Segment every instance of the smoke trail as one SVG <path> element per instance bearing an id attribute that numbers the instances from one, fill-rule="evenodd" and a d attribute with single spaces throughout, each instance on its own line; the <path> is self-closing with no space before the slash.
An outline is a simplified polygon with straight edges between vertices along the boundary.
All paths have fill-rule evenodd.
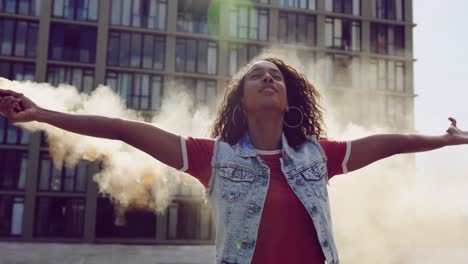
<path id="1" fill-rule="evenodd" d="M 191 190 L 191 194 L 202 198 L 203 188 L 198 181 L 160 163 L 150 156 L 120 141 L 89 137 L 62 130 L 44 123 L 28 122 L 17 125 L 34 132 L 40 130 L 45 132 L 49 146 L 49 150 L 56 167 L 60 168 L 64 165 L 72 168 L 82 159 L 101 162 L 102 169 L 92 177 L 97 182 L 100 192 L 110 198 L 119 207 L 116 212 L 122 212 L 129 207 L 145 209 L 151 209 L 158 213 L 162 213 L 172 200 L 183 188 Z M 67 85 L 56 87 L 43 83 L 9 81 L 5 79 L 0 79 L 0 89 L 10 89 L 24 94 L 43 108 L 69 113 L 99 115 L 144 121 L 137 112 L 127 109 L 121 98 L 108 87 L 104 86 L 97 87 L 90 95 L 79 94 L 74 87 Z M 160 115 L 154 117 L 153 123 L 160 127 L 183 135 L 206 136 L 209 119 L 207 109 L 199 108 L 193 113 L 189 111 L 191 103 L 190 98 L 180 91 L 176 94 L 169 93 L 168 99 L 164 101 Z"/>

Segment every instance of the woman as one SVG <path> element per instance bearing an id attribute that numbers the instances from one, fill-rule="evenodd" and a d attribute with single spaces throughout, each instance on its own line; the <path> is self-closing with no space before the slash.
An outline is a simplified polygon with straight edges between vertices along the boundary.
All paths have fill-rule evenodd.
<path id="1" fill-rule="evenodd" d="M 406 135 L 392 134 L 371 136 L 348 142 L 326 141 L 324 136 L 322 112 L 318 104 L 319 94 L 303 75 L 277 58 L 265 58 L 248 64 L 230 83 L 212 130 L 212 139 L 183 138 L 145 123 L 98 116 L 74 115 L 42 109 L 24 96 L 11 91 L 0 90 L 4 97 L 0 99 L 0 112 L 12 122 L 24 122 L 35 121 L 44 122 L 75 133 L 123 141 L 146 152 L 167 165 L 184 171 L 196 177 L 205 185 L 215 216 L 217 232 L 216 245 L 216 263 L 325 263 L 340 263 L 332 232 L 328 195 L 326 185 L 332 176 L 356 170 L 380 159 L 397 154 L 431 150 L 450 145 L 468 144 L 468 132 L 459 130 L 454 119 L 446 134 L 441 136 Z"/>

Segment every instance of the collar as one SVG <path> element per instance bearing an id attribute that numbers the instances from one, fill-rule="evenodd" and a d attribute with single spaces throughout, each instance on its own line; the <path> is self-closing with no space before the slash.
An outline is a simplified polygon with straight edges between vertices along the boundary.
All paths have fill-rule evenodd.
<path id="1" fill-rule="evenodd" d="M 237 144 L 233 146 L 233 147 L 235 151 L 236 155 L 240 156 L 244 158 L 251 157 L 257 157 L 258 155 L 256 151 L 251 142 L 251 140 L 247 132 L 240 138 L 240 139 Z M 282 146 L 281 150 L 283 157 L 290 157 L 293 152 L 293 151 L 289 145 L 288 146 L 287 140 L 284 134 L 285 133 L 282 133 L 281 140 Z"/>

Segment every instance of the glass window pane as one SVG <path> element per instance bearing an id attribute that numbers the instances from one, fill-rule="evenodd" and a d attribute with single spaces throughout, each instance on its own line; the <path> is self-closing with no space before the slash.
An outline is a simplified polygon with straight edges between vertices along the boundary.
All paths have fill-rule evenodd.
<path id="1" fill-rule="evenodd" d="M 89 0 L 88 1 L 88 19 L 91 20 L 97 20 L 99 4 L 99 1 Z"/>
<path id="2" fill-rule="evenodd" d="M 360 41 L 361 37 L 360 36 L 360 24 L 357 22 L 353 22 L 352 27 L 352 41 L 351 39 L 352 45 L 352 50 L 355 51 L 359 51 L 361 46 Z"/>
<path id="3" fill-rule="evenodd" d="M 77 164 L 76 183 L 76 188 L 75 186 L 76 191 L 85 192 L 86 190 L 86 186 L 87 180 L 86 182 L 87 174 L 87 165 L 85 162 L 81 162 Z"/>
<path id="4" fill-rule="evenodd" d="M 195 72 L 196 54 L 196 41 L 192 40 L 187 40 L 187 48 L 186 46 L 187 52 L 186 63 L 186 67 L 185 71 L 190 72 Z"/>
<path id="5" fill-rule="evenodd" d="M 333 10 L 333 0 L 325 0 L 325 10 L 329 12 L 332 12 Z"/>
<path id="6" fill-rule="evenodd" d="M 15 197 L 12 209 L 11 227 L 11 231 L 10 234 L 13 235 L 21 235 L 22 233 L 23 212 L 24 210 L 24 198 L 22 197 Z"/>
<path id="7" fill-rule="evenodd" d="M 360 15 L 360 2 L 362 1 L 358 0 L 353 0 L 353 15 L 358 15 L 356 16 Z"/>
<path id="8" fill-rule="evenodd" d="M 159 2 L 159 16 L 157 29 L 164 30 L 166 27 L 166 11 L 167 7 L 166 3 Z"/>
<path id="9" fill-rule="evenodd" d="M 208 48 L 208 74 L 216 74 L 217 72 L 217 47 L 215 43 L 210 43 L 209 47 Z"/>
<path id="10" fill-rule="evenodd" d="M 42 159 L 40 165 L 40 173 L 39 190 L 47 190 L 49 186 L 50 175 L 51 167 L 51 161 L 46 159 Z"/>
<path id="11" fill-rule="evenodd" d="M 333 20 L 331 19 L 327 19 L 325 26 L 325 43 L 326 47 L 333 47 Z"/>
<path id="12" fill-rule="evenodd" d="M 64 5 L 63 1 L 65 0 L 53 0 L 53 16 L 62 17 L 63 15 L 63 7 Z"/>
<path id="13" fill-rule="evenodd" d="M 2 25 L 3 23 L 3 28 L 0 28 L 1 30 L 0 35 L 2 31 L 3 33 L 1 39 L 2 39 L 1 54 L 2 55 L 4 55 L 11 56 L 13 47 L 12 45 L 13 41 L 13 37 L 14 23 L 12 20 L 8 20 L 4 19 Z"/>
<path id="14" fill-rule="evenodd" d="M 93 75 L 85 75 L 83 80 L 82 91 L 92 91 L 94 87 L 93 80 Z"/>
<path id="15" fill-rule="evenodd" d="M 120 40 L 119 38 L 120 34 L 113 32 L 112 31 L 109 35 L 109 39 L 108 56 L 108 65 L 110 65 L 114 66 L 118 65 L 119 59 L 120 50 L 119 47 Z"/>
<path id="16" fill-rule="evenodd" d="M 119 62 L 120 66 L 128 66 L 130 62 L 130 34 L 128 33 L 121 33 L 120 36 L 120 47 L 119 45 L 120 51 L 120 55 Z"/>
<path id="17" fill-rule="evenodd" d="M 131 66 L 134 67 L 141 67 L 141 51 L 142 39 L 142 35 L 140 34 L 132 34 L 132 39 L 131 43 L 132 47 L 131 48 L 132 52 L 131 57 Z"/>
<path id="18" fill-rule="evenodd" d="M 250 10 L 250 19 L 249 23 L 250 27 L 249 28 L 249 38 L 252 39 L 258 39 L 258 27 L 259 23 L 258 21 L 259 11 L 257 10 Z"/>
<path id="19" fill-rule="evenodd" d="M 396 19 L 399 20 L 404 20 L 404 3 L 403 1 L 405 0 L 395 0 L 396 2 Z"/>
<path id="20" fill-rule="evenodd" d="M 15 13 L 16 9 L 16 0 L 5 0 L 6 2 L 5 7 L 5 11 L 8 13 Z"/>
<path id="21" fill-rule="evenodd" d="M 122 19 L 121 24 L 125 26 L 129 26 L 130 24 L 131 1 L 125 0 L 123 0 L 122 13 Z"/>
<path id="22" fill-rule="evenodd" d="M 18 182 L 17 187 L 19 189 L 24 189 L 25 187 L 26 176 L 27 172 L 28 160 L 26 154 L 24 155 L 22 155 L 20 169 Z"/>
<path id="23" fill-rule="evenodd" d="M 232 77 L 237 71 L 238 59 L 238 52 L 237 48 L 233 47 L 231 47 L 229 53 L 229 73 Z"/>
<path id="24" fill-rule="evenodd" d="M 197 72 L 203 73 L 207 73 L 207 59 L 208 47 L 208 43 L 207 41 L 199 40 L 198 42 L 197 59 L 198 57 L 197 64 Z"/>
<path id="25" fill-rule="evenodd" d="M 111 3 L 111 24 L 115 25 L 119 25 L 121 23 L 122 11 L 121 7 L 122 5 L 122 0 L 112 0 Z M 130 1 L 125 1 L 128 2 Z"/>
<path id="26" fill-rule="evenodd" d="M 83 199 L 56 197 L 39 197 L 37 203 L 37 209 L 35 217 L 35 234 L 40 237 L 83 237 L 84 221 L 84 210 L 85 208 Z"/>
<path id="27" fill-rule="evenodd" d="M 29 23 L 28 31 L 27 35 L 27 39 L 26 56 L 29 57 L 35 57 L 36 55 L 37 42 L 38 30 L 38 25 L 35 23 Z"/>
<path id="28" fill-rule="evenodd" d="M 156 39 L 156 43 L 154 51 L 154 63 L 153 68 L 161 70 L 164 69 L 165 48 L 165 39 L 160 37 L 157 37 Z"/>
<path id="29" fill-rule="evenodd" d="M 259 40 L 268 40 L 268 19 L 268 12 L 266 12 L 260 14 L 259 23 Z"/>
<path id="30" fill-rule="evenodd" d="M 243 38 L 247 38 L 249 22 L 248 11 L 249 10 L 245 7 L 240 7 L 238 13 L 239 11 L 239 17 L 238 24 L 239 22 L 238 31 L 238 37 Z"/>
<path id="31" fill-rule="evenodd" d="M 74 184 L 75 172 L 75 168 L 71 168 L 68 167 L 64 168 L 65 172 L 64 179 L 64 191 L 71 192 L 75 191 L 74 190 Z"/>
<path id="32" fill-rule="evenodd" d="M 154 37 L 149 35 L 144 35 L 144 40 L 143 46 L 144 44 L 143 51 L 143 68 L 152 68 L 153 66 L 153 61 L 152 63 L 153 58 L 154 44 Z"/>
<path id="33" fill-rule="evenodd" d="M 233 37 L 237 37 L 238 31 L 237 14 L 236 10 L 231 10 L 229 14 L 230 16 L 230 24 L 229 22 L 230 30 L 230 36 Z"/>
<path id="34" fill-rule="evenodd" d="M 71 85 L 72 85 L 79 91 L 83 91 L 82 82 L 82 70 L 76 68 L 72 70 L 72 74 Z"/>

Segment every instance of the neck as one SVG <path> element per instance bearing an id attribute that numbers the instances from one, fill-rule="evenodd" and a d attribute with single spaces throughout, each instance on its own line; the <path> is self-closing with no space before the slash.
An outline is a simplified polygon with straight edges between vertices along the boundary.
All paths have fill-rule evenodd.
<path id="1" fill-rule="evenodd" d="M 252 145 L 259 150 L 275 150 L 281 148 L 281 138 L 283 131 L 283 117 L 282 113 L 265 113 L 267 112 L 261 113 L 262 112 L 249 115 L 247 119 L 248 125 L 248 130 Z"/>

